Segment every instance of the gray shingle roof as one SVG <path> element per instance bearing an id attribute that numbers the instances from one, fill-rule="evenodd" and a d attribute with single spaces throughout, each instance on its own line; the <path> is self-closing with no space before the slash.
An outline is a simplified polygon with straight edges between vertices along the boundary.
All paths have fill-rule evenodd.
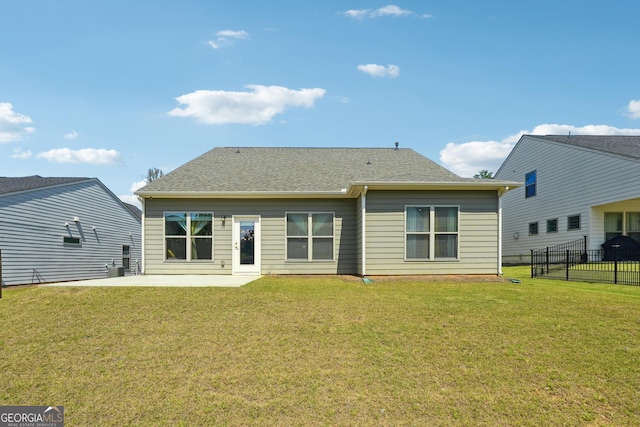
<path id="1" fill-rule="evenodd" d="M 0 194 L 6 194 L 15 192 L 32 190 L 75 182 L 87 180 L 91 178 L 54 177 L 43 177 L 36 175 L 23 177 L 0 177 Z"/>
<path id="2" fill-rule="evenodd" d="M 640 159 L 640 136 L 613 136 L 591 135 L 548 135 L 544 136 L 532 135 L 527 135 L 533 138 L 542 139 L 594 150 L 637 159 Z"/>
<path id="3" fill-rule="evenodd" d="M 124 202 L 122 202 L 125 207 L 134 214 L 137 218 L 141 220 L 142 218 L 142 213 L 141 209 L 134 205 Z"/>
<path id="4" fill-rule="evenodd" d="M 139 193 L 197 192 L 339 192 L 355 182 L 398 183 L 472 182 L 476 180 L 460 177 L 411 149 L 377 148 L 275 148 L 219 147 L 211 150 L 140 189 Z"/>

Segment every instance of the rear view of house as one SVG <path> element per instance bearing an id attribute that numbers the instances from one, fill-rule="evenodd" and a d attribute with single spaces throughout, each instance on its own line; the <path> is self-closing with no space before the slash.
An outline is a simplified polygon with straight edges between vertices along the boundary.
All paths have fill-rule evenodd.
<path id="1" fill-rule="evenodd" d="M 359 275 L 496 274 L 500 273 L 500 198 L 504 192 L 519 185 L 515 182 L 461 178 L 412 150 L 395 148 L 253 148 L 221 147 L 207 152 L 136 192 L 143 200 L 144 274 L 355 274 Z"/>
<path id="2" fill-rule="evenodd" d="M 2 259 L 2 284 L 9 285 L 41 283 L 107 277 L 109 271 L 135 273 L 140 269 L 141 251 L 141 220 L 138 208 L 123 203 L 96 178 L 45 178 L 38 176 L 24 177 L 0 177 L 0 248 Z"/>

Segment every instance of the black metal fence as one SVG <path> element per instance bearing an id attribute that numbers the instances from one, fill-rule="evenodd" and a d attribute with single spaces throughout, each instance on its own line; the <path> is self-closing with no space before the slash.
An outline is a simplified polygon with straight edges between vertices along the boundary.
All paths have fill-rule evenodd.
<path id="1" fill-rule="evenodd" d="M 617 248 L 590 250 L 586 249 L 586 236 L 585 238 L 554 247 L 531 251 L 531 277 L 554 279 L 640 286 L 640 254 L 637 250 L 631 251 Z"/>

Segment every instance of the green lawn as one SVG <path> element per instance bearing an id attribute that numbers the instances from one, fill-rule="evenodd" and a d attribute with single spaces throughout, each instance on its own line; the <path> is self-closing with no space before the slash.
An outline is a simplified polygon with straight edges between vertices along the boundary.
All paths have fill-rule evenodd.
<path id="1" fill-rule="evenodd" d="M 548 280 L 530 279 L 528 268 L 505 268 L 505 278 L 519 278 L 521 283 L 399 280 L 368 283 L 347 278 L 265 277 L 242 288 L 36 288 L 4 289 L 0 305 L 0 405 L 65 405 L 66 426 L 350 425 L 559 426 L 631 426 L 640 424 L 640 288 Z"/>

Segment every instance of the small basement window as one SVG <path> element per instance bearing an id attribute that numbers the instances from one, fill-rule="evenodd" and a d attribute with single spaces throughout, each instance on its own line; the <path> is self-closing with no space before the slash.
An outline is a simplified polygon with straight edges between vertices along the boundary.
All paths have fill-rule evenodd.
<path id="1" fill-rule="evenodd" d="M 580 221 L 580 215 L 572 215 L 567 217 L 567 229 L 570 230 L 578 230 L 581 228 Z"/>
<path id="2" fill-rule="evenodd" d="M 76 237 L 67 236 L 63 236 L 63 244 L 66 245 L 75 245 L 79 246 L 81 243 L 80 238 Z"/>

